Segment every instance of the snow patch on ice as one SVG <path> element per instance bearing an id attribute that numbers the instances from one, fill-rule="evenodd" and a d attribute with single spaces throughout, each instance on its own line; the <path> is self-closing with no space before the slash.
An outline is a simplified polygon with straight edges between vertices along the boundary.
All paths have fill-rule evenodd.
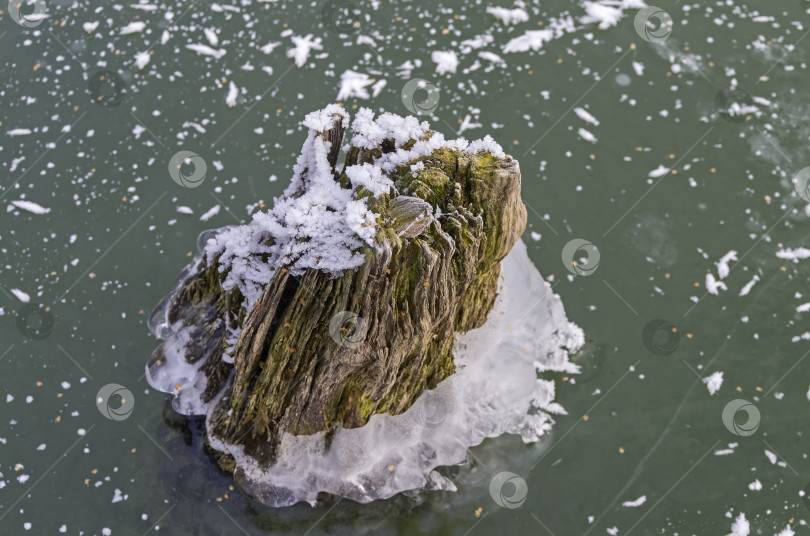
<path id="1" fill-rule="evenodd" d="M 718 371 L 705 378 L 702 379 L 703 383 L 706 384 L 708 390 L 711 396 L 718 392 L 722 385 L 723 381 L 723 371 Z"/>

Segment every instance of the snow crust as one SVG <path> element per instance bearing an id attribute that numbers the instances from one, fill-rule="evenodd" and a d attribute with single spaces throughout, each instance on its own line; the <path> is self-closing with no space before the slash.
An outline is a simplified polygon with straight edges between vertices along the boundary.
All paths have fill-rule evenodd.
<path id="1" fill-rule="evenodd" d="M 365 198 L 357 198 L 357 189 L 362 186 L 376 196 L 391 193 L 394 186 L 389 174 L 398 168 L 446 146 L 470 154 L 486 150 L 496 157 L 506 157 L 503 149 L 489 136 L 471 143 L 464 139 L 446 140 L 441 133 L 432 132 L 428 123 L 412 117 L 384 114 L 377 117 L 368 108 L 361 108 L 352 123 L 351 145 L 363 149 L 376 149 L 387 139 L 393 140 L 396 150 L 381 156 L 373 162 L 350 166 L 344 169 L 353 187 L 349 189 L 340 186 L 327 159 L 332 144 L 323 140 L 321 133 L 329 128 L 336 116 L 344 128 L 349 128 L 349 114 L 336 103 L 309 114 L 302 123 L 309 131 L 295 166 L 291 183 L 282 196 L 275 199 L 271 210 L 254 214 L 250 224 L 228 228 L 208 240 L 205 250 L 208 260 L 218 262 L 220 272 L 228 272 L 223 285 L 224 289 L 238 288 L 245 299 L 244 306 L 250 310 L 278 269 L 285 268 L 297 277 L 310 268 L 321 270 L 335 277 L 364 263 L 362 248 L 366 245 L 373 247 L 379 215 L 369 210 Z M 409 140 L 418 140 L 410 150 L 402 148 Z"/>

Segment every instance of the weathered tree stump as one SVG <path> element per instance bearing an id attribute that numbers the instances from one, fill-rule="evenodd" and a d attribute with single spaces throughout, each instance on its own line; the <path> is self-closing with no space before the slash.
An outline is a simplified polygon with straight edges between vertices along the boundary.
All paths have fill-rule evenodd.
<path id="1" fill-rule="evenodd" d="M 308 123 L 311 129 L 304 152 L 312 157 L 299 160 L 292 186 L 276 202 L 276 207 L 302 199 L 324 183 L 323 166 L 339 194 L 364 203 L 372 217 L 356 228 L 369 233 L 349 257 L 357 266 L 342 270 L 317 268 L 325 259 L 309 251 L 299 257 L 289 253 L 318 239 L 294 235 L 276 251 L 282 233 L 266 232 L 247 264 L 266 262 L 271 274 L 264 285 L 227 280 L 233 269 L 245 266 L 241 256 L 224 262 L 226 235 L 210 233 L 205 254 L 184 276 L 177 290 L 154 311 L 152 325 L 162 324 L 169 338 L 155 351 L 147 367 L 150 384 L 175 395 L 174 408 L 183 413 L 207 413 L 208 434 L 229 445 L 237 445 L 262 464 L 274 463 L 281 433 L 309 435 L 363 426 L 373 414 L 405 412 L 422 392 L 431 389 L 454 372 L 453 334 L 482 326 L 496 298 L 500 264 L 525 229 L 526 211 L 520 196 L 519 163 L 488 142 L 465 146 L 448 142 L 416 121 L 384 116 L 369 126 L 366 110 L 355 123 L 353 144 L 345 147 L 346 161 L 340 172 L 335 169 L 348 119 L 341 109 L 331 105 Z M 220 465 L 233 472 L 234 461 L 227 453 L 219 452 Z M 356 176 L 362 169 L 384 177 L 375 183 Z M 290 221 L 292 208 L 282 216 Z M 327 213 L 339 217 L 340 209 Z"/>

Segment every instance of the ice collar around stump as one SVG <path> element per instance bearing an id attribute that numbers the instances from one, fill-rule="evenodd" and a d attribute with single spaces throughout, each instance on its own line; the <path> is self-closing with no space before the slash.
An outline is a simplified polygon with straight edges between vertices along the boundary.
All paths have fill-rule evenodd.
<path id="1" fill-rule="evenodd" d="M 535 378 L 536 369 L 576 371 L 565 353 L 582 345 L 582 333 L 567 321 L 558 300 L 532 266 L 519 239 L 526 227 L 526 210 L 520 198 L 520 166 L 489 137 L 479 141 L 447 140 L 416 119 L 361 109 L 354 120 L 344 166 L 336 168 L 349 117 L 341 106 L 331 105 L 306 117 L 304 124 L 309 130 L 290 185 L 269 211 L 255 214 L 251 223 L 210 233 L 195 262 L 184 271 L 177 289 L 155 309 L 149 324 L 165 340 L 146 365 L 151 386 L 174 395 L 173 407 L 182 414 L 206 414 L 207 440 L 222 467 L 233 473 L 241 489 L 264 503 L 278 505 L 315 500 L 321 491 L 364 502 L 419 488 L 452 489 L 451 483 L 433 471 L 436 466 L 462 462 L 467 447 L 504 432 L 520 433 L 530 442 L 551 425 L 547 411 L 561 411 L 553 402 L 553 384 Z M 516 244 L 512 269 L 514 299 L 533 298 L 518 311 L 507 311 L 504 260 Z M 482 341 L 477 336 L 515 313 L 514 321 L 528 330 L 522 342 L 504 333 L 491 333 Z M 468 399 L 470 386 L 484 379 L 495 391 Z M 457 438 L 438 434 L 437 421 L 444 421 Z M 523 319 L 531 307 L 539 308 L 531 326 Z M 458 345 L 467 336 L 480 351 Z"/>

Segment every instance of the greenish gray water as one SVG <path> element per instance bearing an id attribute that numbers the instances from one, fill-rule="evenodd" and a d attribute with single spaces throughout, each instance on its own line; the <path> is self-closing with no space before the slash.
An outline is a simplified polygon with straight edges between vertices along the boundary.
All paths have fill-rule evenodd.
<path id="1" fill-rule="evenodd" d="M 582 6 L 557 0 L 529 9 L 529 21 L 506 27 L 478 4 L 409 2 L 375 8 L 365 1 L 359 30 L 344 38 L 323 25 L 321 3 L 253 2 L 214 11 L 211 4 L 158 4 L 151 10 L 51 1 L 51 17 L 37 27 L 21 27 L 5 9 L 0 30 L 3 75 L 0 156 L 3 168 L 0 238 L 1 334 L 0 525 L 4 534 L 91 534 L 261 534 L 607 534 L 728 534 L 737 515 L 744 512 L 754 534 L 775 534 L 791 523 L 798 535 L 808 530 L 802 492 L 810 483 L 805 435 L 810 410 L 805 312 L 808 265 L 777 257 L 777 251 L 808 245 L 808 217 L 791 179 L 810 162 L 808 150 L 807 4 L 797 0 L 758 7 L 661 2 L 675 22 L 671 37 L 659 45 L 643 41 L 633 28 L 635 9 L 605 31 L 589 25 L 546 43 L 539 52 L 503 53 L 503 44 L 565 12 L 579 19 Z M 297 125 L 306 113 L 337 99 L 341 74 L 350 69 L 388 83 L 376 97 L 343 99 L 346 104 L 406 114 L 399 92 L 410 78 L 423 77 L 439 86 L 441 97 L 430 124 L 451 138 L 465 115 L 484 126 L 462 133 L 471 139 L 490 134 L 520 161 L 530 226 L 525 237 L 531 257 L 562 299 L 569 318 L 583 328 L 590 343 L 576 359 L 585 368 L 580 378 L 557 377 L 557 399 L 568 411 L 539 445 L 524 445 L 517 437 L 492 438 L 470 451 L 469 464 L 446 470 L 460 488 L 357 505 L 344 502 L 270 510 L 241 496 L 201 450 L 202 420 L 179 418 L 143 379 L 144 364 L 157 343 L 145 326 L 149 311 L 172 287 L 202 230 L 243 221 L 284 189 L 305 133 Z M 462 53 L 456 74 L 436 75 L 431 51 L 464 49 L 459 43 L 488 31 L 495 39 L 486 49 L 506 60 L 472 70 L 478 50 Z M 198 188 L 183 188 L 169 178 L 168 161 L 179 150 L 194 151 L 207 162 L 209 174 Z M 760 114 L 738 123 L 717 114 L 717 94 L 733 82 L 759 101 Z M 571 277 L 560 259 L 563 246 L 578 237 L 597 245 L 601 262 L 591 276 Z M 527 481 L 527 500 L 517 509 L 500 508 L 489 494 L 490 479 L 501 471 L 512 471 Z M 136 407 L 124 420 L 105 419 L 93 403 L 100 388 L 112 382 L 131 390 Z M 748 401 L 759 410 L 758 429 L 751 435 L 737 435 L 722 422 L 723 409 L 736 398 Z M 27 338 L 17 325 L 30 313 L 11 290 L 23 290 L 53 318 L 52 334 Z M 671 355 L 652 352 L 641 338 L 645 326 L 659 318 L 676 325 L 679 339 Z M 93 102 L 87 86 L 100 69 L 116 73 L 127 92 L 119 104 L 107 90 L 109 108 Z M 284 53 L 293 45 L 285 30 L 322 37 L 323 44 L 300 69 Z M 730 249 L 738 253 L 719 295 L 706 294 L 705 276 Z M 225 55 L 215 60 L 185 48 L 187 43 L 207 43 L 203 28 L 215 28 Z M 700 379 L 722 370 L 721 389 L 712 396 Z M 22 199 L 51 210 L 37 215 L 9 204 Z M 225 103 L 230 81 L 245 90 L 232 108 Z M 133 20 L 146 22 L 144 31 L 120 36 L 120 29 Z M 589 126 L 570 109 L 583 106 L 600 122 Z M 135 67 L 135 53 L 153 51 L 145 69 Z M 215 205 L 223 208 L 207 222 L 198 218 Z M 584 127 L 599 140 L 592 144 L 577 134 Z M 282 44 L 266 55 L 258 48 L 276 40 Z M 419 59 L 422 64 L 405 73 L 400 64 Z M 744 297 L 739 292 L 756 275 L 759 279 Z M 648 176 L 662 164 L 674 173 Z M 374 44 L 356 43 L 359 35 L 371 35 Z M 646 495 L 640 506 L 622 506 Z M 90 34 L 82 24 L 100 22 Z"/>

